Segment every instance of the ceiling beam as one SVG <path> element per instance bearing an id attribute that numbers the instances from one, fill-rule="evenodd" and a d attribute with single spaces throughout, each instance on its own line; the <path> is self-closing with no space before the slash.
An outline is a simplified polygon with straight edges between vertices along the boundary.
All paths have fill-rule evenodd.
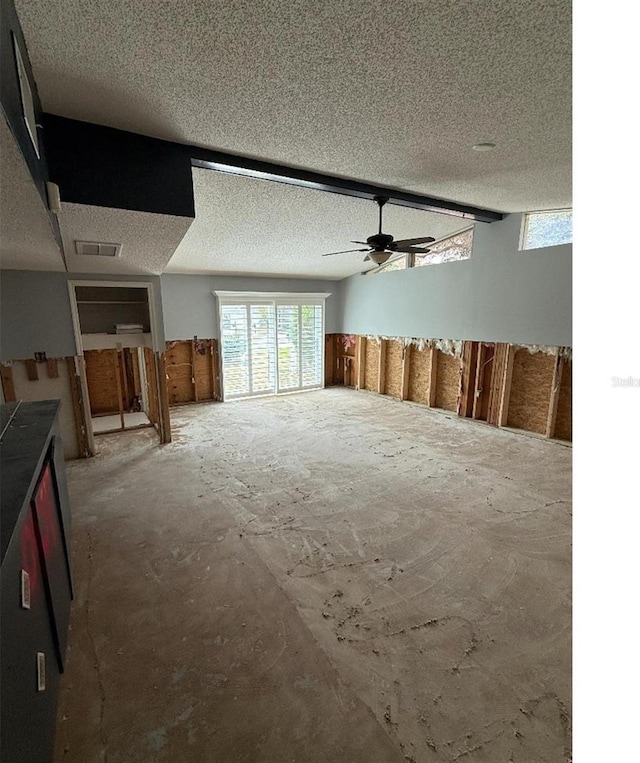
<path id="1" fill-rule="evenodd" d="M 471 206 L 388 187 L 374 185 L 363 181 L 324 174 L 310 170 L 282 165 L 195 146 L 185 146 L 191 157 L 191 166 L 232 174 L 244 176 L 361 198 L 372 199 L 377 196 L 384 196 L 388 198 L 388 203 L 448 215 L 470 220 L 489 223 L 502 220 L 504 215 L 499 212 Z"/>

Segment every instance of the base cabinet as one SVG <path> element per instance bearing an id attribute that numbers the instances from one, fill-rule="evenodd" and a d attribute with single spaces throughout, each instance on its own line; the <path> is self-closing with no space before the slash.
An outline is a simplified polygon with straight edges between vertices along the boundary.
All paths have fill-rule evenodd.
<path id="1" fill-rule="evenodd" d="M 59 400 L 2 405 L 2 434 L 0 438 L 1 475 L 1 544 L 2 558 L 0 578 L 0 661 L 1 695 L 0 758 L 4 763 L 45 763 L 52 759 L 59 683 L 64 664 L 71 602 L 73 593 L 69 551 L 70 515 L 62 446 L 58 426 Z"/>

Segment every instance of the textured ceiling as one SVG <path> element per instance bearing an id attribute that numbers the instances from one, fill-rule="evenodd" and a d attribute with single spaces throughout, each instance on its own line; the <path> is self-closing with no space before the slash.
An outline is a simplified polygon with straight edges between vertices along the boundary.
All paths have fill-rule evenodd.
<path id="1" fill-rule="evenodd" d="M 211 272 L 268 274 L 339 279 L 372 267 L 362 261 L 365 254 L 359 253 L 322 257 L 322 253 L 357 248 L 350 240 L 364 240 L 378 231 L 378 206 L 372 201 L 195 168 L 193 174 L 197 217 L 167 267 L 166 272 Z M 430 235 L 439 238 L 469 225 L 458 218 L 388 204 L 383 211 L 383 230 L 398 239 Z"/>
<path id="2" fill-rule="evenodd" d="M 571 206 L 571 0 L 368 0 L 196 0 L 186 3 L 163 0 L 16 0 L 44 109 L 54 113 L 178 141 L 184 141 L 393 186 L 504 212 Z M 470 150 L 472 143 L 495 142 L 498 149 L 484 154 Z"/>
<path id="3" fill-rule="evenodd" d="M 13 136 L 2 114 L 0 114 L 0 154 L 2 162 L 2 171 L 0 175 L 0 267 L 8 269 L 44 270 L 61 271 L 65 269 L 61 253 L 54 236 L 44 204 L 32 180 L 31 176 Z"/>
<path id="4" fill-rule="evenodd" d="M 160 274 L 192 222 L 191 218 L 68 203 L 63 203 L 59 218 L 69 272 L 86 273 L 141 274 Z M 75 240 L 122 244 L 121 255 L 116 258 L 87 255 L 76 255 Z"/>

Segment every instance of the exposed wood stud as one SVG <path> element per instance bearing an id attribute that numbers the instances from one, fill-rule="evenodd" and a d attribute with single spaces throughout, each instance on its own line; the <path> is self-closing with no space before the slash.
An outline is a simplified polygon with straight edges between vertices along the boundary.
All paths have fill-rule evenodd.
<path id="1" fill-rule="evenodd" d="M 190 343 L 191 345 L 192 372 L 193 393 L 195 402 L 198 402 L 198 389 L 197 385 L 196 364 L 196 350 L 197 336 L 194 336 Z"/>
<path id="2" fill-rule="evenodd" d="M 509 346 L 505 343 L 497 343 L 495 349 L 490 388 L 487 415 L 487 422 L 493 425 L 497 425 L 499 420 L 500 400 L 504 370 Z"/>
<path id="3" fill-rule="evenodd" d="M 35 381 L 39 379 L 38 373 L 38 369 L 37 362 L 33 359 L 26 359 L 25 363 L 27 375 L 28 380 Z"/>
<path id="4" fill-rule="evenodd" d="M 2 364 L 0 369 L 2 382 L 3 394 L 5 402 L 16 402 L 16 396 L 11 365 Z"/>
<path id="5" fill-rule="evenodd" d="M 430 349 L 429 370 L 428 403 L 428 407 L 435 407 L 437 388 L 437 369 L 438 351 L 433 345 Z"/>
<path id="6" fill-rule="evenodd" d="M 78 450 L 80 457 L 88 457 L 91 455 L 87 438 L 87 423 L 85 419 L 79 375 L 77 371 L 75 357 L 71 356 L 66 358 L 67 368 L 71 393 L 71 397 Z"/>
<path id="7" fill-rule="evenodd" d="M 406 345 L 403 347 L 402 358 L 402 381 L 401 400 L 407 400 L 409 395 L 409 388 L 411 368 L 412 345 Z"/>
<path id="8" fill-rule="evenodd" d="M 487 393 L 483 386 L 484 369 L 487 353 L 487 349 L 485 343 L 478 343 L 475 372 L 475 379 L 473 387 L 472 418 L 476 419 L 480 418 L 481 406 L 481 396 Z"/>
<path id="9" fill-rule="evenodd" d="M 335 364 L 336 362 L 335 351 L 334 334 L 327 334 L 325 337 L 325 386 L 332 386 L 334 383 Z"/>
<path id="10" fill-rule="evenodd" d="M 384 394 L 385 390 L 386 370 L 387 340 L 381 339 L 380 342 L 379 365 L 378 370 L 377 393 Z"/>
<path id="11" fill-rule="evenodd" d="M 212 400 L 218 400 L 217 382 L 216 375 L 217 365 L 216 360 L 216 354 L 214 350 L 215 340 L 212 339 L 209 346 L 210 357 L 211 367 L 212 391 Z"/>
<path id="12" fill-rule="evenodd" d="M 57 359 L 53 358 L 50 358 L 46 360 L 47 367 L 48 378 L 58 378 L 58 366 Z"/>
<path id="13" fill-rule="evenodd" d="M 473 394 L 475 386 L 475 367 L 477 351 L 477 343 L 470 341 L 463 342 L 461 388 L 458 409 L 458 416 L 467 417 L 471 416 L 473 408 Z"/>
<path id="14" fill-rule="evenodd" d="M 556 355 L 554 370 L 546 428 L 545 436 L 551 439 L 554 435 L 558 408 L 558 404 L 564 364 L 563 358 L 559 355 Z"/>
<path id="15" fill-rule="evenodd" d="M 166 359 L 164 353 L 157 353 L 159 397 L 160 417 L 160 430 L 161 442 L 165 444 L 171 442 L 171 429 L 167 380 Z"/>
<path id="16" fill-rule="evenodd" d="M 358 336 L 357 339 L 356 351 L 357 361 L 357 378 L 356 389 L 361 390 L 365 388 L 366 357 L 366 337 L 362 336 Z"/>
<path id="17" fill-rule="evenodd" d="M 144 347 L 143 352 L 144 352 L 148 405 L 149 406 L 148 415 L 150 421 L 156 428 L 159 434 L 161 426 L 158 399 L 158 393 L 157 372 L 154 353 L 152 349 L 148 347 Z"/>
<path id="18" fill-rule="evenodd" d="M 115 371 L 120 418 L 121 424 L 121 429 L 125 429 L 124 411 L 123 402 L 123 393 L 120 376 L 120 368 L 121 364 L 120 355 L 121 350 L 115 350 L 113 353 L 113 358 L 115 367 Z"/>
<path id="19" fill-rule="evenodd" d="M 498 420 L 498 426 L 506 426 L 507 422 L 512 379 L 515 353 L 515 348 L 511 345 L 509 345 L 506 355 L 500 395 L 500 400 Z"/>
<path id="20" fill-rule="evenodd" d="M 217 339 L 212 339 L 213 355 L 214 391 L 214 400 L 221 401 L 222 399 L 221 381 L 220 372 L 220 364 L 218 344 Z"/>

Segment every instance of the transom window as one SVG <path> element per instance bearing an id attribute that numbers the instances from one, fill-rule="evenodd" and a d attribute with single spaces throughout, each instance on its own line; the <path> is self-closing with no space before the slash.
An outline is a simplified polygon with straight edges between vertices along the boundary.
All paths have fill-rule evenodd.
<path id="1" fill-rule="evenodd" d="M 521 250 L 526 250 L 572 243 L 572 209 L 565 209 L 526 213 L 524 217 L 521 246 Z"/>
<path id="2" fill-rule="evenodd" d="M 414 267 L 419 267 L 427 265 L 444 263 L 468 259 L 471 257 L 473 238 L 473 227 L 429 245 L 430 253 L 423 255 L 413 255 L 415 259 Z"/>
<path id="3" fill-rule="evenodd" d="M 419 267 L 468 259 L 471 257 L 473 242 L 473 227 L 472 227 L 423 247 L 430 250 L 428 254 L 421 255 L 415 254 L 399 255 L 377 268 L 370 270 L 369 274 L 376 274 L 414 267 Z"/>

